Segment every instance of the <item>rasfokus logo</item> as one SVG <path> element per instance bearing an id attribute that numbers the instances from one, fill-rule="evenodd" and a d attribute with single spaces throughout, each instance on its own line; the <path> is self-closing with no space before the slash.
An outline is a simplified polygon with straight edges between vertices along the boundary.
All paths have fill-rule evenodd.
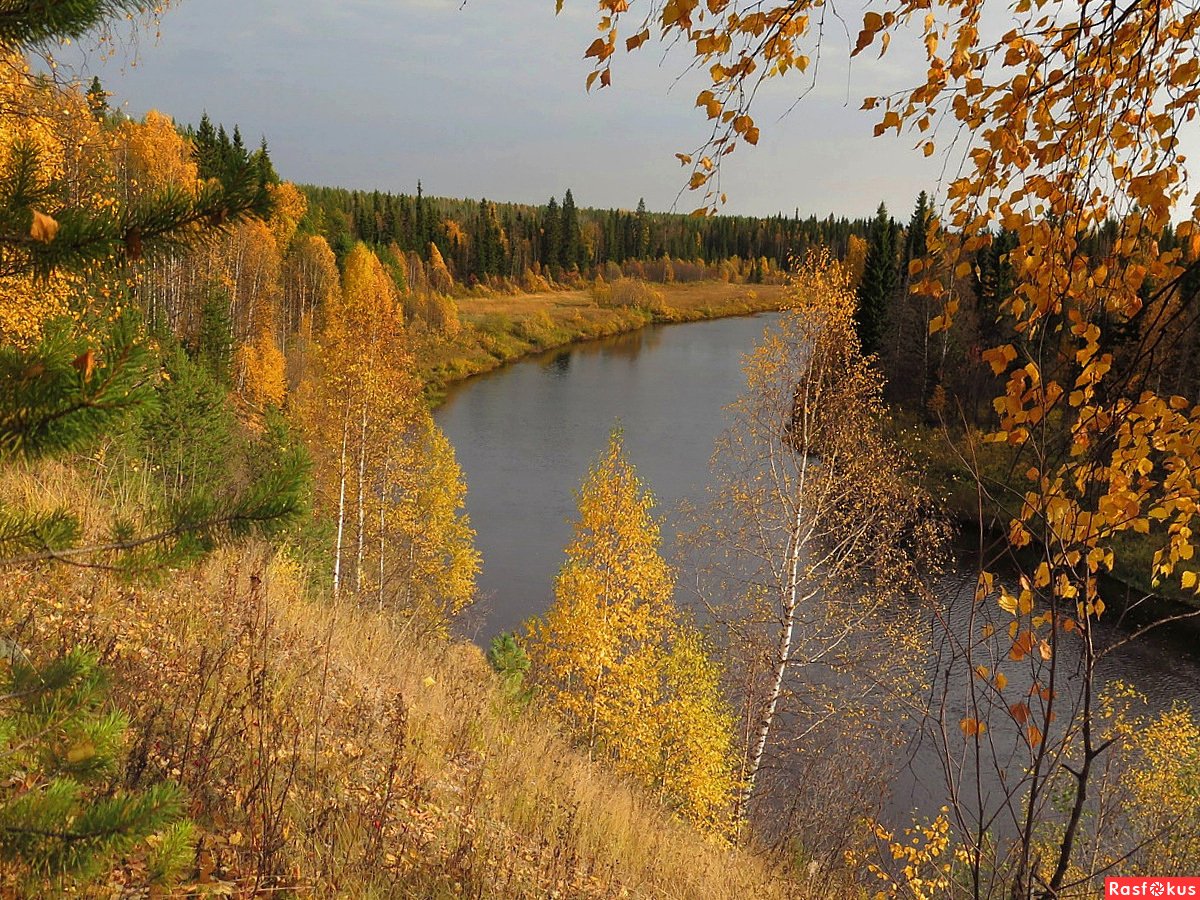
<path id="1" fill-rule="evenodd" d="M 1162 877 L 1111 877 L 1106 879 L 1105 897 L 1143 897 L 1147 898 L 1200 897 L 1200 878 Z"/>

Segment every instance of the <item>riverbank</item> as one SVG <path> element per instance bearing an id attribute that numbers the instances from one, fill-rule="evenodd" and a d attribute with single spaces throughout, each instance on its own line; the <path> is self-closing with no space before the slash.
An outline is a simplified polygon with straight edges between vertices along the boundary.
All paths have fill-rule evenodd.
<path id="1" fill-rule="evenodd" d="M 429 335 L 417 345 L 417 363 L 432 405 L 441 402 L 446 386 L 531 355 L 562 346 L 632 332 L 648 325 L 708 320 L 781 309 L 786 305 L 784 285 L 744 284 L 714 281 L 648 285 L 643 305 L 607 305 L 604 289 L 589 288 L 518 295 L 462 298 L 457 301 L 460 327 L 456 335 Z"/>
<path id="2" fill-rule="evenodd" d="M 998 502 L 980 494 L 967 466 L 969 458 L 988 483 L 1016 485 L 1020 474 L 1010 445 L 983 442 L 977 433 L 971 441 L 961 430 L 948 432 L 940 426 L 931 426 L 906 410 L 893 409 L 894 436 L 898 443 L 914 461 L 925 478 L 924 486 L 940 503 L 947 516 L 965 531 L 978 531 L 981 519 L 985 533 L 995 541 L 1005 541 L 1011 516 Z M 1180 587 L 1177 581 L 1154 586 L 1149 577 L 1155 551 L 1153 532 L 1149 536 L 1128 532 L 1116 538 L 1114 551 L 1115 568 L 1101 583 L 1105 599 L 1121 610 L 1137 604 L 1143 617 L 1152 606 L 1159 618 L 1200 609 L 1200 599 Z"/>

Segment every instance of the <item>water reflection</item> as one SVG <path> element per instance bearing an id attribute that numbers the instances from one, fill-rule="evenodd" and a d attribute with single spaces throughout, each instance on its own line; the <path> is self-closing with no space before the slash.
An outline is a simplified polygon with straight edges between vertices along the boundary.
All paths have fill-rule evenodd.
<path id="1" fill-rule="evenodd" d="M 668 554 L 680 519 L 675 510 L 683 499 L 702 500 L 714 441 L 726 424 L 722 409 L 742 391 L 741 356 L 753 348 L 774 315 L 662 327 L 558 351 L 476 378 L 453 389 L 436 417 L 454 444 L 468 481 L 468 507 L 485 562 L 479 584 L 485 600 L 477 617 L 475 635 L 482 643 L 499 631 L 510 630 L 547 608 L 575 513 L 574 492 L 615 424 L 624 427 L 627 453 L 658 500 Z M 1200 707 L 1200 667 L 1194 635 L 1169 629 L 1126 647 L 1102 663 L 1102 679 L 1124 678 L 1146 693 L 1156 709 L 1180 697 Z M 913 741 L 906 776 L 896 780 L 889 811 L 902 822 L 908 809 L 935 809 L 945 791 L 944 775 L 928 742 Z M 974 568 L 968 559 L 960 571 L 948 573 L 943 591 L 953 627 L 966 628 L 974 593 Z M 930 625 L 931 677 L 946 667 L 936 654 L 945 633 Z M 966 708 L 950 697 L 949 720 Z M 920 734 L 917 721 L 902 726 L 911 738 Z M 951 673 L 951 679 L 962 683 L 961 673 Z"/>
<path id="2" fill-rule="evenodd" d="M 724 425 L 722 410 L 741 391 L 741 355 L 752 348 L 776 313 L 759 316 L 673 326 L 660 326 L 543 355 L 470 380 L 453 389 L 435 416 L 454 444 L 468 483 L 468 508 L 486 564 L 479 582 L 485 605 L 476 621 L 481 641 L 547 609 L 575 510 L 574 492 L 615 425 L 624 428 L 627 452 L 669 518 L 662 532 L 669 543 L 676 526 L 671 511 L 682 499 L 702 496 L 714 440 Z"/>

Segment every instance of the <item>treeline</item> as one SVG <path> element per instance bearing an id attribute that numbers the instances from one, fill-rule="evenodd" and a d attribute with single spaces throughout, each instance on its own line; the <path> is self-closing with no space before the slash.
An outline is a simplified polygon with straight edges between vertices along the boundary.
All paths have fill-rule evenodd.
<path id="1" fill-rule="evenodd" d="M 255 150 L 246 146 L 240 130 L 202 118 L 198 127 L 183 127 L 153 110 L 140 122 L 110 111 L 98 79 L 86 94 L 40 85 L 15 70 L 0 87 L 35 122 L 49 109 L 59 110 L 52 127 L 18 133 L 31 144 L 25 157 L 76 192 L 64 199 L 47 192 L 36 201 L 47 218 L 37 250 L 6 250 L 0 286 L 0 345 L 33 349 L 65 332 L 78 342 L 98 345 L 119 309 L 144 370 L 130 373 L 151 397 L 149 412 L 128 415 L 104 440 L 112 445 L 106 452 L 139 477 L 144 507 L 170 511 L 217 507 L 257 475 L 257 463 L 279 455 L 312 457 L 311 477 L 291 492 L 312 509 L 290 539 L 293 552 L 337 592 L 346 586 L 438 629 L 471 598 L 477 561 L 461 506 L 464 487 L 450 447 L 431 420 L 412 354 L 418 335 L 436 329 L 439 336 L 458 327 L 454 304 L 437 293 L 450 287 L 434 265 L 426 292 L 406 290 L 405 260 L 355 244 L 339 261 L 323 238 L 299 228 L 308 208 L 303 194 L 276 174 L 265 139 Z M 101 223 L 75 227 L 69 205 L 75 196 L 94 197 L 85 211 Z M 51 251 L 73 264 L 110 226 L 114 234 L 87 259 L 90 269 L 71 271 Z M 63 146 L 79 148 L 79 164 L 71 171 L 61 161 Z M 15 184 L 25 170 L 3 171 Z"/>
<path id="2" fill-rule="evenodd" d="M 849 266 L 857 281 L 856 327 L 864 351 L 875 355 L 887 381 L 887 397 L 892 403 L 919 412 L 931 425 L 949 419 L 980 427 L 991 421 L 994 375 L 984 349 L 1016 340 L 1017 334 L 1003 322 L 1003 311 L 1020 281 L 1014 267 L 1023 264 L 1015 233 L 1000 228 L 984 245 L 964 255 L 967 265 L 941 276 L 951 285 L 959 307 L 954 329 L 931 333 L 930 324 L 943 310 L 912 287 L 927 273 L 922 270 L 935 213 L 927 195 L 922 191 L 906 226 L 893 219 L 882 203 L 869 227 L 865 250 L 851 249 Z M 1200 321 L 1195 312 L 1200 293 L 1200 268 L 1190 265 L 1182 277 L 1169 286 L 1145 282 L 1138 292 L 1143 304 L 1131 316 L 1108 310 L 1104 315 L 1100 349 L 1113 355 L 1113 367 L 1122 372 L 1121 396 L 1131 397 L 1147 388 L 1200 401 Z M 1121 221 L 1110 217 L 1101 227 L 1079 237 L 1081 259 L 1108 260 L 1124 229 Z M 1167 226 L 1156 242 L 1161 252 L 1179 252 L 1186 263 L 1196 256 Z M 1076 363 L 1066 356 L 1058 362 L 1065 378 Z M 957 248 L 961 238 L 943 233 L 939 238 Z M 1105 275 L 1095 261 L 1088 266 L 1094 277 Z M 861 269 L 853 259 L 861 253 Z"/>
<path id="3" fill-rule="evenodd" d="M 780 214 L 772 217 L 723 216 L 705 217 L 648 211 L 641 200 L 635 211 L 578 207 L 571 190 L 541 206 L 433 197 L 426 197 L 419 182 L 414 195 L 302 185 L 310 210 L 303 227 L 326 238 L 339 258 L 357 241 L 416 253 L 428 263 L 434 247 L 455 280 L 469 287 L 502 279 L 517 284 L 539 278 L 558 283 L 577 277 L 625 275 L 671 281 L 663 268 L 643 270 L 629 264 L 669 262 L 677 280 L 723 277 L 759 281 L 776 276 L 815 245 L 829 247 L 840 259 L 850 251 L 852 236 L 865 237 L 867 220 Z"/>

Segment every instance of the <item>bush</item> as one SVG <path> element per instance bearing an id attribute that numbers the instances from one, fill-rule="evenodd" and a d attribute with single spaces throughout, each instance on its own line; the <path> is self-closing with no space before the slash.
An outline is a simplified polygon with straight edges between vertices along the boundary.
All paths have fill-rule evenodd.
<path id="1" fill-rule="evenodd" d="M 631 308 L 644 310 L 655 313 L 663 313 L 666 309 L 665 299 L 662 292 L 644 281 L 628 278 L 619 278 L 608 287 L 606 302 L 601 302 L 598 295 L 596 300 L 603 306 L 619 308 Z"/>

